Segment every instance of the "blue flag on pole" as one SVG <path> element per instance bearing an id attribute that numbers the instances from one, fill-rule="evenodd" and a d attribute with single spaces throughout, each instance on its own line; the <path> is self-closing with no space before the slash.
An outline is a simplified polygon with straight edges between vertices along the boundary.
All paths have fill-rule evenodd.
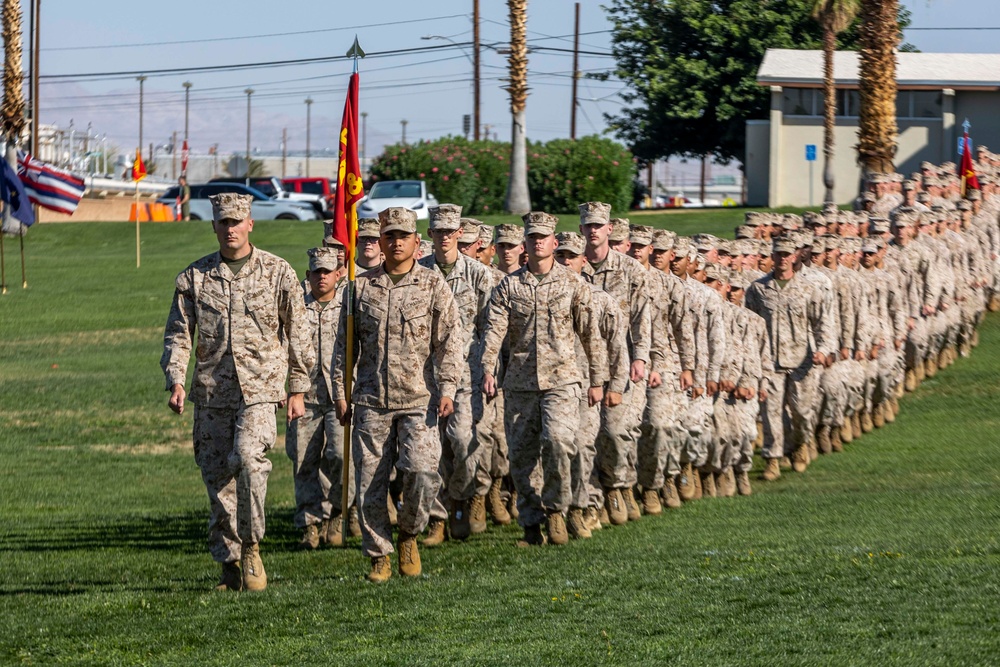
<path id="1" fill-rule="evenodd" d="M 10 208 L 11 215 L 26 226 L 30 226 L 35 222 L 34 213 L 22 183 L 17 174 L 5 160 L 0 159 L 0 199 Z"/>

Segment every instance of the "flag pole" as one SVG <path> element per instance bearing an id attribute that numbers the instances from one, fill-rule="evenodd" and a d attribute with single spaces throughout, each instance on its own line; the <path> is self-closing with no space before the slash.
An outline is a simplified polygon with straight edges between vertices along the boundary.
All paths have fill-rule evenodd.
<path id="1" fill-rule="evenodd" d="M 0 291 L 4 296 L 8 293 L 6 281 L 5 263 L 4 244 L 4 234 L 2 228 L 0 228 Z M 5 209 L 6 205 L 2 204 L 0 210 L 1 211 Z"/>
<path id="2" fill-rule="evenodd" d="M 135 182 L 134 206 L 133 208 L 135 213 L 136 223 L 136 267 L 140 268 L 140 219 L 141 217 L 139 213 L 139 185 L 137 179 Z"/>
<path id="3" fill-rule="evenodd" d="M 22 289 L 26 289 L 28 285 L 26 277 L 25 254 L 24 249 L 24 235 L 23 230 L 19 237 L 20 241 L 20 255 L 21 265 L 22 285 Z"/>
<path id="4" fill-rule="evenodd" d="M 351 204 L 348 216 L 348 241 L 345 254 L 345 260 L 348 266 L 348 277 L 346 305 L 347 311 L 345 389 L 345 396 L 350 416 L 346 421 L 344 429 L 342 495 L 342 534 L 346 540 L 348 534 L 349 498 L 349 474 L 351 458 L 351 437 L 353 413 L 351 409 L 354 366 L 354 309 L 353 304 L 355 288 L 355 262 L 357 219 L 356 202 Z M 352 76 L 358 73 L 358 59 L 365 56 L 360 47 L 356 36 L 353 45 L 346 55 L 353 56 L 353 67 Z M 355 107 L 351 112 L 352 117 L 357 112 L 358 98 Z M 346 177 L 343 183 L 338 183 L 338 187 L 346 187 Z M 357 141 L 356 122 L 355 133 L 352 140 Z M 350 97 L 351 85 L 349 82 L 348 97 Z M 341 155 L 342 161 L 346 157 Z"/>

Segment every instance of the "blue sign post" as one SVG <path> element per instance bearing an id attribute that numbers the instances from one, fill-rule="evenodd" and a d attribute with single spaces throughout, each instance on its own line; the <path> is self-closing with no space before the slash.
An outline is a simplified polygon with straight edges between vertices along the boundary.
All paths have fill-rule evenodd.
<path id="1" fill-rule="evenodd" d="M 807 144 L 805 147 L 805 156 L 809 166 L 809 205 L 814 206 L 814 200 L 813 191 L 814 185 L 814 172 L 813 165 L 817 158 L 817 146 L 813 144 Z"/>

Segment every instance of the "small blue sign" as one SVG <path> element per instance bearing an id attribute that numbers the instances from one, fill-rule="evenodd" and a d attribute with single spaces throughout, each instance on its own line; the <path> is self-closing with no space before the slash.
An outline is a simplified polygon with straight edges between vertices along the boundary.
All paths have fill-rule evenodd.
<path id="1" fill-rule="evenodd" d="M 805 146 L 806 160 L 811 162 L 816 161 L 817 157 L 817 146 L 811 144 Z"/>

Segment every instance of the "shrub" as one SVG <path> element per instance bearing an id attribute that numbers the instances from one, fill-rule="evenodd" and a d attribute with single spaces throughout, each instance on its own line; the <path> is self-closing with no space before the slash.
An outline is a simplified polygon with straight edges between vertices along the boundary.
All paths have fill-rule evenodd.
<path id="1" fill-rule="evenodd" d="M 502 212 L 509 174 L 510 143 L 489 141 L 472 142 L 460 137 L 448 137 L 406 145 L 398 144 L 386 147 L 385 152 L 374 159 L 371 168 L 372 180 L 424 180 L 438 201 L 460 204 L 468 216 Z M 575 212 L 579 202 L 598 200 L 610 203 L 615 211 L 626 211 L 632 199 L 632 182 L 636 174 L 634 160 L 626 149 L 612 140 L 590 135 L 576 141 L 561 139 L 528 145 L 528 180 L 533 209 L 556 213 Z"/>

